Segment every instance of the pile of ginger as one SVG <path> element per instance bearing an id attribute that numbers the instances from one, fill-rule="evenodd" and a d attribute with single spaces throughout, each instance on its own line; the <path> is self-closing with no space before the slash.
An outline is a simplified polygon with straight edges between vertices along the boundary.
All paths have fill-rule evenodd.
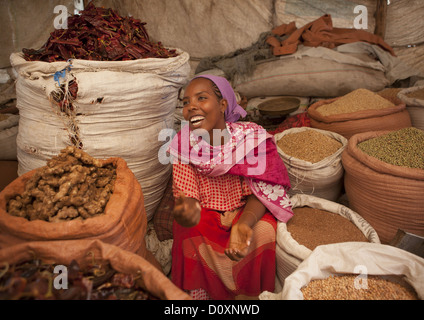
<path id="1" fill-rule="evenodd" d="M 86 219 L 103 213 L 107 203 L 113 192 L 116 175 L 116 167 L 112 164 L 103 165 L 102 161 L 94 158 L 85 152 L 72 146 L 68 146 L 60 152 L 60 154 L 48 160 L 47 165 L 36 169 L 34 174 L 27 182 L 23 193 L 10 200 L 7 205 L 7 212 L 14 216 L 23 217 L 29 220 L 42 220 L 52 222 L 58 222 L 76 219 Z"/>

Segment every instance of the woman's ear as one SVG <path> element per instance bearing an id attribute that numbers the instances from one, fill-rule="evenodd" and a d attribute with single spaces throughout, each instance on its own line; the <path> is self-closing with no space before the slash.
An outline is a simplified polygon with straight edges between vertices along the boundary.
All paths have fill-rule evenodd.
<path id="1" fill-rule="evenodd" d="M 221 113 L 224 113 L 228 106 L 228 101 L 225 99 L 221 99 L 220 105 L 220 109 Z"/>

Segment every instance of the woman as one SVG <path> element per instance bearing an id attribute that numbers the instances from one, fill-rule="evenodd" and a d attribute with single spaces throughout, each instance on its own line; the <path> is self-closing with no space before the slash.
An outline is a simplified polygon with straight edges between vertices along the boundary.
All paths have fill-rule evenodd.
<path id="1" fill-rule="evenodd" d="M 194 299 L 237 299 L 256 298 L 263 291 L 274 291 L 275 271 L 275 241 L 277 220 L 286 222 L 293 216 L 289 199 L 285 191 L 291 186 L 286 169 L 278 154 L 273 136 L 269 135 L 261 126 L 248 122 L 234 122 L 247 113 L 237 103 L 233 89 L 225 78 L 209 75 L 204 75 L 193 78 L 186 88 L 183 100 L 183 115 L 188 124 L 172 140 L 169 151 L 174 158 L 173 169 L 173 185 L 175 198 L 173 234 L 174 238 L 172 253 L 172 280 L 176 285 L 190 293 Z"/>

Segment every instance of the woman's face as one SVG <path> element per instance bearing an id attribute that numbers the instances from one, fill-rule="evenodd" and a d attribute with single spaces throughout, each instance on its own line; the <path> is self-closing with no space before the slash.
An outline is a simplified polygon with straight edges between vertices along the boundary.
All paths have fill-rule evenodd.
<path id="1" fill-rule="evenodd" d="M 189 127 L 191 130 L 202 129 L 206 130 L 209 134 L 210 144 L 213 144 L 213 130 L 216 129 L 222 130 L 226 129 L 224 113 L 227 106 L 227 101 L 224 99 L 219 100 L 214 90 L 212 82 L 206 78 L 197 78 L 192 80 L 186 88 L 183 100 L 183 118 L 189 122 Z"/>

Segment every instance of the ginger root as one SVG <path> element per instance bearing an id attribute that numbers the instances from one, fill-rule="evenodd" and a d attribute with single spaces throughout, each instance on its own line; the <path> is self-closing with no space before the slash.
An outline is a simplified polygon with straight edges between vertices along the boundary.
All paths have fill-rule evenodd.
<path id="1" fill-rule="evenodd" d="M 76 219 L 86 219 L 103 213 L 113 191 L 116 178 L 116 168 L 111 164 L 103 165 L 101 161 L 92 157 L 85 152 L 72 146 L 68 146 L 60 152 L 60 154 L 48 160 L 46 165 L 36 170 L 34 174 L 27 182 L 23 193 L 9 200 L 7 207 L 8 213 L 14 216 L 23 217 L 29 220 L 42 220 L 52 222 L 58 222 Z"/>

